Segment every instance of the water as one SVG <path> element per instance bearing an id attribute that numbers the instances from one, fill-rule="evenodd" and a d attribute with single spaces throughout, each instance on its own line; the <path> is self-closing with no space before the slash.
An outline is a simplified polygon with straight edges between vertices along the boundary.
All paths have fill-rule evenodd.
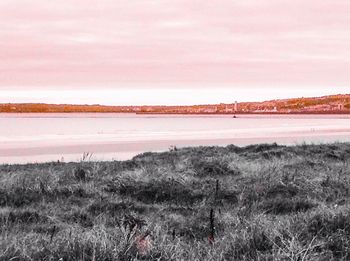
<path id="1" fill-rule="evenodd" d="M 73 161 L 80 160 L 84 152 L 93 153 L 93 160 L 127 159 L 141 152 L 166 150 L 171 146 L 225 145 L 229 144 L 246 145 L 254 143 L 275 142 L 282 144 L 296 144 L 304 142 L 321 142 L 350 141 L 350 115 L 238 115 L 238 119 L 228 115 L 154 115 L 81 113 L 63 114 L 29 114 L 0 114 L 0 163 L 16 163 L 39 162 L 56 160 Z"/>

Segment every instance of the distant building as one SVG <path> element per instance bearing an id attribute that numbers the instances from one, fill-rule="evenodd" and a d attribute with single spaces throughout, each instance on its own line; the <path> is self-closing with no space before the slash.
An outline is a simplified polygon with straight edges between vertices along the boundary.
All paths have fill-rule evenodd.
<path id="1" fill-rule="evenodd" d="M 234 111 L 237 112 L 238 110 L 238 104 L 236 100 L 234 106 Z"/>
<path id="2" fill-rule="evenodd" d="M 202 111 L 205 113 L 216 113 L 217 112 L 217 108 L 215 107 L 211 108 L 207 108 Z"/>
<path id="3" fill-rule="evenodd" d="M 338 110 L 343 110 L 344 109 L 344 105 L 342 104 L 338 104 Z"/>
<path id="4" fill-rule="evenodd" d="M 232 113 L 233 111 L 232 106 L 230 109 L 230 107 L 226 105 L 225 108 L 225 112 L 228 113 Z"/>

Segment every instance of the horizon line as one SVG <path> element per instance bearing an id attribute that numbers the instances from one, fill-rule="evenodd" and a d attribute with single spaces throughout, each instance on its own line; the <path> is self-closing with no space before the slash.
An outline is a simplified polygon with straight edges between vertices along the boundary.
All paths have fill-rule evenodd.
<path id="1" fill-rule="evenodd" d="M 335 94 L 316 96 L 303 96 L 299 97 L 283 98 L 277 98 L 268 100 L 256 101 L 234 101 L 231 103 L 227 103 L 223 102 L 219 103 L 208 103 L 198 104 L 180 105 L 176 105 L 154 104 L 132 105 L 117 105 L 97 104 L 87 103 L 83 104 L 73 103 L 56 103 L 34 102 L 0 102 L 0 105 L 9 104 L 24 104 L 31 105 L 29 104 L 52 105 L 58 105 L 81 106 L 91 106 L 114 107 L 140 107 L 144 106 L 165 107 L 180 107 L 203 106 L 212 106 L 222 104 L 233 104 L 237 102 L 238 104 L 243 103 L 260 103 L 278 101 L 288 100 L 299 99 L 316 99 L 335 96 L 346 96 L 350 95 L 350 93 L 339 93 Z"/>

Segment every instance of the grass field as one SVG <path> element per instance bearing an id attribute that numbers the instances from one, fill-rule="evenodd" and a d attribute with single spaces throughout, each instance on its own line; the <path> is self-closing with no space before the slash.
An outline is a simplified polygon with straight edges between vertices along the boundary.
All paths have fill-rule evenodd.
<path id="1" fill-rule="evenodd" d="M 0 165 L 0 260 L 208 260 L 350 260 L 350 143 L 345 143 L 317 145 L 279 146 L 275 144 L 255 145 L 241 148 L 232 145 L 225 147 L 203 147 L 175 149 L 162 153 L 144 153 L 128 161 L 92 162 L 85 156 L 80 163 L 65 163 L 55 162 L 43 164 L 13 165 Z"/>

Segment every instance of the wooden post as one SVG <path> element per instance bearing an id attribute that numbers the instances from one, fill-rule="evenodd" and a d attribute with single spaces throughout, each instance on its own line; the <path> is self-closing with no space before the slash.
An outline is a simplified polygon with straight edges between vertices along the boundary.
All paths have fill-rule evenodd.
<path id="1" fill-rule="evenodd" d="M 54 226 L 51 232 L 50 243 L 51 244 L 56 231 L 56 226 Z"/>
<path id="2" fill-rule="evenodd" d="M 44 194 L 46 193 L 46 190 L 44 185 L 41 179 L 40 178 L 39 182 L 41 193 Z"/>
<path id="3" fill-rule="evenodd" d="M 209 239 L 209 243 L 212 244 L 215 242 L 215 230 L 214 219 L 215 219 L 214 215 L 214 211 L 212 208 L 210 211 L 210 233 L 208 239 Z"/>
<path id="4" fill-rule="evenodd" d="M 172 232 L 172 239 L 175 240 L 176 236 L 176 234 L 175 227 Z"/>
<path id="5" fill-rule="evenodd" d="M 219 180 L 217 178 L 216 183 L 215 194 L 215 198 L 218 198 L 219 194 L 219 190 L 220 186 Z"/>

